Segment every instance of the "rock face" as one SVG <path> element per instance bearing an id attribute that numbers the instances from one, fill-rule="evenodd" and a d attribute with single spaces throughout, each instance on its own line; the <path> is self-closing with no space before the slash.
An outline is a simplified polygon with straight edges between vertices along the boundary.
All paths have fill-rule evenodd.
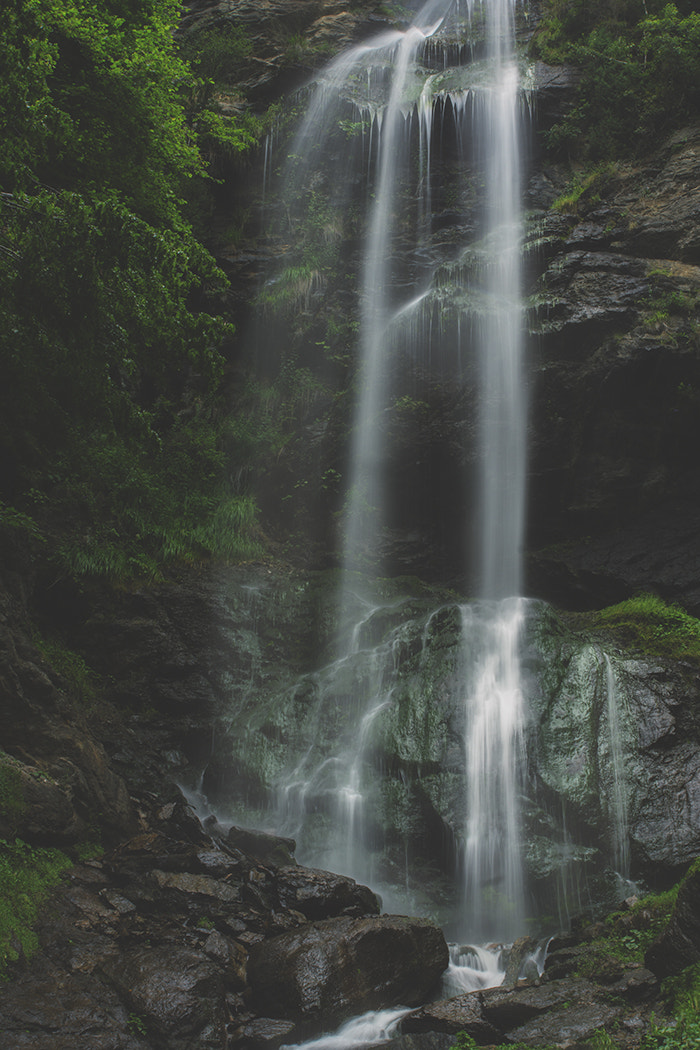
<path id="1" fill-rule="evenodd" d="M 269 103 L 284 91 L 299 86 L 312 70 L 325 62 L 331 56 L 373 30 L 377 31 L 389 22 L 378 3 L 348 4 L 338 0 L 239 0 L 233 5 L 226 0 L 190 0 L 185 4 L 179 32 L 186 36 L 212 30 L 221 34 L 231 28 L 242 34 L 251 47 L 250 55 L 239 55 L 236 62 L 235 87 L 258 105 Z"/>
<path id="2" fill-rule="evenodd" d="M 550 168 L 550 182 L 539 176 L 531 183 L 530 201 L 543 217 L 537 232 L 540 255 L 531 286 L 536 301 L 531 358 L 533 367 L 531 519 L 531 589 L 571 607 L 609 604 L 634 590 L 655 589 L 668 598 L 678 598 L 692 610 L 700 610 L 700 565 L 693 539 L 698 527 L 700 502 L 692 451 L 698 440 L 697 392 L 700 378 L 700 344 L 695 319 L 700 288 L 700 129 L 693 127 L 674 134 L 643 164 L 616 164 L 566 211 L 545 210 L 563 187 L 560 174 Z"/>
<path id="3" fill-rule="evenodd" d="M 19 834 L 28 842 L 65 846 L 86 837 L 88 826 L 101 824 L 112 841 L 137 829 L 137 817 L 123 780 L 114 772 L 103 745 L 91 733 L 85 712 L 71 682 L 55 670 L 32 638 L 25 600 L 14 574 L 0 571 L 0 707 L 3 712 L 2 746 L 7 755 L 0 754 L 0 776 L 3 787 L 0 809 L 0 834 L 12 837 Z"/>
<path id="4" fill-rule="evenodd" d="M 422 1002 L 434 990 L 448 962 L 448 951 L 441 930 L 431 921 L 392 916 L 315 922 L 257 945 L 251 954 L 249 976 L 254 989 L 253 1003 L 261 1010 L 267 1009 L 272 1015 L 295 1019 L 305 1028 L 318 1030 L 332 1028 L 353 1015 L 374 1009 Z"/>

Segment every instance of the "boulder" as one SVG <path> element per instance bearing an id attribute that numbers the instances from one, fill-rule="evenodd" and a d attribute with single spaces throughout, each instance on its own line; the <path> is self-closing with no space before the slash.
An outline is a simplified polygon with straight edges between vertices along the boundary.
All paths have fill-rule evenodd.
<path id="1" fill-rule="evenodd" d="M 494 988 L 482 993 L 483 1012 L 486 1019 L 500 1032 L 507 1032 L 524 1026 L 533 1019 L 560 1009 L 570 1004 L 589 1003 L 597 997 L 597 990 L 595 985 L 585 979 L 572 977 L 561 981 L 553 981 L 540 986 L 532 985 L 514 989 Z"/>
<path id="2" fill-rule="evenodd" d="M 382 916 L 360 919 L 340 918 L 311 923 L 258 944 L 251 951 L 248 972 L 254 1008 L 265 1014 L 298 1021 L 305 1031 L 317 1031 L 335 1026 L 351 1016 L 369 1010 L 396 1005 L 414 1006 L 428 997 L 448 963 L 448 949 L 439 926 L 428 920 L 393 916 Z"/>
<path id="3" fill-rule="evenodd" d="M 481 992 L 469 992 L 449 999 L 429 1004 L 407 1015 L 401 1022 L 400 1029 L 403 1034 L 417 1034 L 431 1032 L 445 1033 L 453 1036 L 462 1030 L 479 1043 L 499 1042 L 499 1032 L 484 1016 Z"/>
<path id="4" fill-rule="evenodd" d="M 356 883 L 353 879 L 325 871 L 297 866 L 277 869 L 277 894 L 283 907 L 298 911 L 312 921 L 343 915 L 358 917 L 380 914 L 380 903 L 375 894 L 367 887 Z"/>
<path id="5" fill-rule="evenodd" d="M 268 864 L 283 865 L 293 862 L 294 853 L 296 849 L 296 844 L 293 838 L 287 838 L 252 829 L 246 829 L 233 826 L 228 832 L 226 839 L 227 845 L 245 853 Z"/>
<path id="6" fill-rule="evenodd" d="M 213 1024 L 223 1025 L 224 993 L 220 969 L 205 956 L 175 944 L 164 944 L 158 947 L 138 947 L 128 950 L 106 965 L 106 972 L 135 1015 L 142 1019 L 145 1027 L 154 1029 L 162 1035 L 194 1035 Z M 210 1044 L 197 1042 L 197 1046 Z"/>
<path id="7" fill-rule="evenodd" d="M 531 1046 L 544 1045 L 568 1050 L 586 1045 L 593 1034 L 618 1019 L 619 1010 L 602 1002 L 583 1003 L 563 1004 L 557 1009 L 537 1017 L 518 1028 L 507 1033 L 507 1043 L 525 1043 Z"/>

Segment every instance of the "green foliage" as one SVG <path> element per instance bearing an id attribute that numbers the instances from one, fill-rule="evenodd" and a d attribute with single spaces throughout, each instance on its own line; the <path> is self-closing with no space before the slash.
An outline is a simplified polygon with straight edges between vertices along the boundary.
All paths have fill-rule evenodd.
<path id="1" fill-rule="evenodd" d="M 19 511 L 0 500 L 0 529 L 9 529 L 13 533 L 19 533 L 34 543 L 45 544 L 47 539 L 32 517 Z"/>
<path id="2" fill-rule="evenodd" d="M 661 1025 L 653 1022 L 643 1036 L 639 1046 L 639 1050 L 700 1050 L 700 1019 L 696 1017 L 683 1017 L 673 1024 Z"/>
<path id="3" fill-rule="evenodd" d="M 554 210 L 564 213 L 577 214 L 580 200 L 585 199 L 587 204 L 597 203 L 600 198 L 600 193 L 606 178 L 613 173 L 614 165 L 610 164 L 596 166 L 592 171 L 577 173 L 574 177 L 570 189 L 551 204 Z"/>
<path id="4" fill-rule="evenodd" d="M 182 197 L 193 176 L 204 176 L 205 167 L 194 138 L 238 151 L 255 139 L 255 122 L 225 122 L 175 46 L 172 32 L 180 13 L 177 0 L 12 0 L 0 26 L 0 39 L 7 62 L 0 92 L 0 129 L 3 134 L 0 183 L 0 526 L 25 542 L 42 545 L 64 572 L 124 578 L 159 574 L 164 561 L 213 555 L 241 557 L 259 553 L 255 509 L 248 493 L 233 485 L 225 455 L 224 424 L 215 394 L 224 368 L 220 348 L 233 329 L 206 307 L 224 292 L 227 283 L 184 219 Z"/>
<path id="5" fill-rule="evenodd" d="M 592 1036 L 588 1042 L 589 1050 L 618 1050 L 619 1045 L 608 1033 L 603 1030 L 597 1030 Z"/>
<path id="6" fill-rule="evenodd" d="M 453 1050 L 476 1050 L 477 1045 L 474 1039 L 465 1031 L 456 1032 L 455 1040 L 453 1044 L 452 1043 Z"/>
<path id="7" fill-rule="evenodd" d="M 679 885 L 663 893 L 646 895 L 625 911 L 612 913 L 605 921 L 605 934 L 592 941 L 589 954 L 578 970 L 584 976 L 594 976 L 612 962 L 627 966 L 643 963 L 645 953 L 655 939 L 667 924 L 676 901 Z"/>
<path id="8" fill-rule="evenodd" d="M 58 188 L 102 191 L 106 172 L 110 191 L 145 219 L 178 223 L 177 203 L 186 179 L 203 167 L 185 123 L 181 94 L 192 73 L 176 53 L 171 31 L 179 14 L 176 0 L 151 0 L 135 6 L 124 0 L 97 3 L 93 0 L 12 0 L 0 28 L 3 51 L 12 56 L 2 92 L 10 103 L 0 129 L 9 145 L 0 161 L 0 181 L 5 189 L 30 188 L 36 178 Z M 25 113 L 11 97 L 17 93 L 29 106 Z"/>
<path id="9" fill-rule="evenodd" d="M 479 1044 L 465 1031 L 461 1031 L 455 1034 L 455 1040 L 452 1046 L 452 1050 L 478 1050 Z M 541 1045 L 535 1046 L 523 1043 L 522 1043 L 490 1045 L 490 1050 L 554 1050 L 554 1048 L 548 1045 Z M 608 1050 L 603 1045 L 599 1050 Z"/>
<path id="10" fill-rule="evenodd" d="M 99 685 L 97 676 L 80 655 L 69 649 L 56 639 L 44 637 L 37 632 L 33 633 L 33 641 L 37 648 L 52 666 L 67 682 L 72 693 L 78 701 L 87 706 L 93 703 L 97 698 L 99 691 Z"/>
<path id="11" fill-rule="evenodd" d="M 671 996 L 672 1000 L 674 1013 L 680 1017 L 700 1017 L 700 962 L 686 968 L 678 977 L 669 978 L 664 985 L 664 991 Z"/>
<path id="12" fill-rule="evenodd" d="M 548 61 L 570 61 L 582 70 L 582 81 L 572 111 L 548 133 L 549 146 L 576 154 L 583 152 L 592 158 L 620 155 L 647 144 L 648 137 L 670 130 L 696 115 L 700 99 L 700 13 L 652 0 L 642 5 L 633 0 L 549 0 L 534 42 L 535 52 Z"/>
<path id="13" fill-rule="evenodd" d="M 285 312 L 294 313 L 302 305 L 308 302 L 309 296 L 320 285 L 321 279 L 319 271 L 308 264 L 303 264 L 296 266 L 290 266 L 283 270 L 281 274 L 265 285 L 258 296 L 258 305 L 265 311 L 275 313 Z"/>
<path id="14" fill-rule="evenodd" d="M 90 840 L 80 844 L 72 851 L 76 859 L 80 862 L 84 862 L 100 858 L 105 853 L 101 843 Z"/>
<path id="15" fill-rule="evenodd" d="M 42 903 L 51 888 L 60 878 L 62 873 L 71 866 L 70 860 L 58 850 L 34 848 L 17 839 L 13 844 L 0 839 L 0 979 L 6 978 L 8 965 L 20 957 L 20 952 L 29 959 L 38 946 L 36 935 L 32 929 Z"/>
<path id="16" fill-rule="evenodd" d="M 678 605 L 666 603 L 653 594 L 642 594 L 594 614 L 594 625 L 613 629 L 625 645 L 638 647 L 649 653 L 696 660 L 700 660 L 700 621 L 691 616 Z"/>
<path id="17" fill-rule="evenodd" d="M 211 25 L 183 34 L 180 46 L 181 53 L 198 76 L 204 79 L 223 84 L 234 82 L 239 78 L 241 63 L 250 56 L 253 48 L 252 42 L 243 28 L 234 25 L 229 21 L 224 21 L 213 26 Z"/>
<path id="18" fill-rule="evenodd" d="M 147 1028 L 143 1019 L 139 1016 L 133 1013 L 130 1013 L 128 1018 L 127 1025 L 132 1032 L 143 1037 L 147 1035 Z"/>
<path id="19" fill-rule="evenodd" d="M 332 50 L 332 45 L 329 40 L 314 44 L 300 33 L 294 33 L 287 39 L 282 58 L 284 63 L 288 65 L 313 65 L 319 60 L 330 54 Z"/>

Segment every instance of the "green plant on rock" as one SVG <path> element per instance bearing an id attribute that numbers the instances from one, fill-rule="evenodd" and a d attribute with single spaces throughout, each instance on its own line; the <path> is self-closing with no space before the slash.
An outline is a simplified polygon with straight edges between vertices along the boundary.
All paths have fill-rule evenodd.
<path id="1" fill-rule="evenodd" d="M 588 1042 L 588 1047 L 592 1050 L 619 1050 L 619 1045 L 608 1033 L 601 1029 L 593 1033 Z"/>
<path id="2" fill-rule="evenodd" d="M 452 1050 L 479 1050 L 479 1044 L 465 1031 L 456 1032 L 455 1041 L 452 1045 Z M 490 1050 L 556 1050 L 550 1045 L 540 1044 L 536 1046 L 520 1042 L 515 1044 L 511 1043 L 505 1044 L 490 1044 Z M 608 1050 L 604 1046 L 600 1050 Z"/>
<path id="3" fill-rule="evenodd" d="M 641 648 L 648 652 L 671 657 L 700 660 L 700 621 L 675 604 L 668 604 L 654 594 L 642 594 L 596 613 L 592 617 L 594 626 L 609 628 L 616 633 L 624 644 Z"/>
<path id="4" fill-rule="evenodd" d="M 696 113 L 700 96 L 700 15 L 691 4 L 667 4 L 662 0 L 650 0 L 642 5 L 626 0 L 610 3 L 605 0 L 547 0 L 533 44 L 535 53 L 549 62 L 569 62 L 581 69 L 582 77 L 576 100 L 567 113 L 545 136 L 550 147 L 593 158 L 620 156 L 645 147 L 649 137 L 679 127 Z"/>
<path id="5" fill-rule="evenodd" d="M 126 1026 L 135 1034 L 142 1036 L 147 1036 L 147 1027 L 145 1021 L 140 1016 L 130 1012 Z"/>
<path id="6" fill-rule="evenodd" d="M 643 1036 L 639 1046 L 639 1050 L 700 1050 L 700 1018 L 683 1017 L 669 1024 L 661 1024 L 653 1022 Z"/>
<path id="7" fill-rule="evenodd" d="M 9 965 L 23 955 L 28 959 L 36 950 L 39 944 L 33 927 L 42 904 L 51 889 L 71 865 L 71 861 L 58 850 L 32 847 L 18 839 L 11 843 L 0 839 L 0 979 L 4 979 L 7 975 Z"/>
<path id="8" fill-rule="evenodd" d="M 617 166 L 612 163 L 596 166 L 592 171 L 578 173 L 574 176 L 571 187 L 552 203 L 553 210 L 564 213 L 577 214 L 579 205 L 584 200 L 588 205 L 598 203 L 604 181 L 615 172 Z"/>
<path id="9" fill-rule="evenodd" d="M 207 27 L 181 34 L 179 38 L 179 51 L 198 76 L 216 83 L 234 83 L 239 79 L 241 64 L 253 53 L 253 44 L 245 29 L 230 22 L 223 22 L 211 27 Z"/>
<path id="10" fill-rule="evenodd" d="M 73 694 L 80 702 L 87 706 L 95 702 L 99 694 L 99 682 L 96 674 L 88 665 L 82 656 L 66 647 L 63 643 L 54 638 L 48 638 L 42 635 L 37 630 L 33 632 L 33 641 L 37 648 L 54 669 L 66 679 Z"/>

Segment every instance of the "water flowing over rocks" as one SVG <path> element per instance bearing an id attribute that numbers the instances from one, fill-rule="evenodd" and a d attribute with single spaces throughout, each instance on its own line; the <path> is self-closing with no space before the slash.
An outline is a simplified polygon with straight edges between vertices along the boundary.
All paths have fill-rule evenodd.
<path id="1" fill-rule="evenodd" d="M 279 779 L 313 746 L 324 758 L 337 720 L 331 687 L 346 689 L 354 676 L 368 673 L 364 655 L 339 667 L 333 662 L 333 576 L 278 575 L 256 568 L 188 579 L 143 593 L 123 595 L 114 620 L 96 604 L 82 634 L 102 673 L 112 677 L 114 702 L 156 706 L 140 729 L 139 762 L 129 732 L 113 740 L 113 761 L 124 774 L 151 788 L 161 776 L 176 776 L 194 788 L 204 770 L 203 787 L 213 806 L 249 812 L 248 822 L 280 826 L 286 811 L 289 836 L 297 835 L 293 810 L 280 811 Z M 570 629 L 543 603 L 528 602 L 522 669 L 529 711 L 528 744 L 537 765 L 527 789 L 527 861 L 529 878 L 541 887 L 542 900 L 556 898 L 572 871 L 599 873 L 611 861 L 617 814 L 606 793 L 613 789 L 608 667 L 605 656 L 608 651 L 622 720 L 625 789 L 629 797 L 625 823 L 635 873 L 681 872 L 700 850 L 696 812 L 699 784 L 696 706 L 700 683 L 693 667 L 623 655 Z M 372 810 L 372 833 L 379 844 L 375 880 L 390 886 L 405 883 L 405 847 L 425 859 L 412 883 L 417 894 L 432 889 L 434 904 L 448 914 L 447 881 L 463 825 L 463 702 L 457 683 L 461 658 L 461 608 L 448 593 L 426 590 L 399 600 L 394 593 L 363 627 L 365 651 L 385 654 L 391 699 L 375 716 L 362 765 L 383 769 Z M 316 867 L 333 867 L 316 847 L 312 821 L 304 831 L 302 856 Z M 279 851 L 275 861 L 284 865 L 285 844 L 261 837 L 254 848 L 251 836 L 240 840 L 243 850 Z M 316 821 L 324 822 L 330 798 L 320 780 Z M 130 658 L 122 658 L 124 639 L 138 635 L 140 645 Z M 567 832 L 558 822 L 562 804 L 567 810 Z M 192 706 L 172 699 L 174 694 L 193 697 Z M 311 637 L 319 638 L 315 652 L 308 648 Z M 305 903 L 293 905 L 313 918 Z M 325 645 L 328 665 L 319 665 Z"/>
<path id="2" fill-rule="evenodd" d="M 552 941 L 541 978 L 519 982 L 517 987 L 503 987 L 468 993 L 446 1000 L 432 1003 L 407 1015 L 401 1022 L 401 1031 L 405 1033 L 443 1032 L 453 1035 L 465 1030 L 479 1046 L 505 1042 L 536 1046 L 545 1045 L 564 1049 L 584 1047 L 595 1031 L 613 1031 L 621 1047 L 636 1047 L 644 1026 L 653 1012 L 659 1010 L 659 981 L 649 970 L 619 962 L 614 972 L 604 967 L 591 966 L 591 941 L 601 933 L 600 927 L 583 926 L 578 933 Z M 580 976 L 582 970 L 591 976 Z"/>

